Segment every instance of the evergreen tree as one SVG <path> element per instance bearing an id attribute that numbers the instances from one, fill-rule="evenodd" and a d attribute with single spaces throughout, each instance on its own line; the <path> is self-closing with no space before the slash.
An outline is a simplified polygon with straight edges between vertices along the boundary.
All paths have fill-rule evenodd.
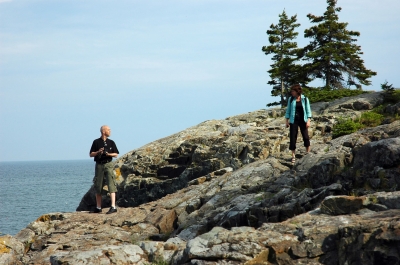
<path id="1" fill-rule="evenodd" d="M 354 44 L 357 40 L 353 37 L 361 36 L 359 32 L 346 30 L 348 23 L 338 22 L 338 12 L 342 11 L 340 7 L 336 7 L 337 0 L 327 0 L 328 6 L 323 16 L 317 16 L 310 14 L 307 15 L 311 22 L 317 24 L 306 30 L 304 36 L 312 39 L 309 45 L 305 47 L 305 59 L 311 62 L 305 65 L 310 76 L 316 78 L 322 78 L 325 82 L 325 88 L 343 88 L 347 84 L 349 87 L 353 85 L 361 90 L 361 84 L 366 85 L 372 84 L 368 79 L 378 73 L 365 68 L 364 62 L 360 57 L 363 53 L 360 46 Z"/>
<path id="2" fill-rule="evenodd" d="M 279 22 L 277 25 L 271 24 L 270 29 L 266 31 L 269 36 L 269 46 L 263 46 L 262 50 L 266 55 L 273 54 L 271 68 L 268 72 L 270 76 L 271 80 L 266 83 L 272 86 L 271 95 L 281 97 L 280 102 L 274 102 L 267 105 L 268 106 L 281 105 L 282 107 L 286 106 L 289 95 L 288 87 L 292 84 L 297 83 L 303 83 L 301 77 L 301 70 L 300 66 L 294 63 L 299 59 L 298 56 L 301 50 L 297 48 L 297 43 L 293 41 L 297 36 L 299 34 L 294 30 L 301 25 L 297 23 L 297 15 L 293 16 L 289 18 L 284 10 L 279 16 Z"/>

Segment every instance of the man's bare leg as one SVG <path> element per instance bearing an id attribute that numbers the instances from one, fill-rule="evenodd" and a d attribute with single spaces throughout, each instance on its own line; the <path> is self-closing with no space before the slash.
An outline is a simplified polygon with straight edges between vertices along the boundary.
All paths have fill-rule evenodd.
<path id="1" fill-rule="evenodd" d="M 111 207 L 116 208 L 115 205 L 116 198 L 116 194 L 114 193 L 110 193 L 111 201 Z"/>
<path id="2" fill-rule="evenodd" d="M 96 200 L 97 208 L 101 209 L 102 198 L 101 194 L 96 194 Z"/>

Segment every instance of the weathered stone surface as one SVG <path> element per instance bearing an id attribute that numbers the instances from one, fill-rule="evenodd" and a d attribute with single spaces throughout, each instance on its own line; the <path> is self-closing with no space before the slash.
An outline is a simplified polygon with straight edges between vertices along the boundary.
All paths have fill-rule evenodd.
<path id="1" fill-rule="evenodd" d="M 329 196 L 324 199 L 321 204 L 320 209 L 321 213 L 332 215 L 340 215 L 351 214 L 356 212 L 363 208 L 367 208 L 374 211 L 383 211 L 391 209 L 400 209 L 400 191 L 387 193 L 388 192 L 379 192 L 360 197 L 350 196 Z"/>
<path id="2" fill-rule="evenodd" d="M 2 252 L 8 253 L 13 250 L 14 251 L 18 253 L 23 253 L 25 249 L 24 248 L 23 244 L 15 238 L 9 235 L 5 235 L 0 237 L 0 247 Z"/>
<path id="3" fill-rule="evenodd" d="M 366 129 L 332 140 L 331 131 L 339 116 L 358 117 L 364 111 L 381 103 L 379 92 L 340 100 L 334 102 L 313 104 L 314 120 L 310 129 L 312 150 L 308 155 L 299 147 L 296 165 L 291 165 L 288 147 L 288 131 L 284 126 L 283 109 L 257 111 L 232 117 L 219 121 L 208 121 L 171 136 L 156 141 L 122 156 L 115 165 L 119 194 L 119 209 L 115 215 L 93 214 L 83 211 L 72 213 L 52 213 L 41 216 L 15 237 L 6 236 L 8 244 L 0 242 L 0 264 L 139 264 L 167 262 L 171 264 L 342 264 L 372 264 L 399 263 L 400 171 L 397 146 L 400 135 L 400 121 Z M 90 189 L 77 209 L 88 210 L 94 206 L 94 190 Z M 109 201 L 105 189 L 104 199 L 105 207 Z"/>
<path id="4" fill-rule="evenodd" d="M 346 261 L 355 260 L 359 261 L 363 264 L 378 264 L 385 258 L 399 263 L 399 243 L 400 237 L 396 234 L 400 231 L 399 210 L 391 210 L 384 213 L 365 213 L 342 216 L 327 216 L 316 211 L 298 216 L 281 223 L 271 224 L 266 223 L 258 229 L 247 227 L 233 228 L 229 230 L 217 227 L 208 232 L 189 241 L 185 250 L 185 257 L 183 261 L 194 260 L 201 260 L 205 261 L 212 260 L 217 264 L 223 264 L 230 261 L 249 264 L 256 259 L 262 257 L 261 261 L 265 264 L 346 264 Z M 173 262 L 173 264 L 181 264 L 182 260 Z M 380 229 L 376 225 L 376 221 L 380 222 Z M 364 236 L 365 240 L 358 240 Z M 360 251 L 363 247 L 367 251 Z M 364 256 L 363 253 L 370 253 Z M 376 245 L 381 246 L 376 249 Z M 359 250 L 354 253 L 354 249 Z"/>
<path id="5" fill-rule="evenodd" d="M 383 139 L 382 140 L 371 142 L 364 145 L 358 149 L 356 151 L 354 163 L 354 167 L 361 168 L 367 171 L 373 170 L 377 166 L 384 168 L 391 168 L 400 165 L 400 137 L 395 138 Z"/>
<path id="6" fill-rule="evenodd" d="M 22 230 L 14 237 L 18 240 L 18 241 L 23 243 L 25 251 L 25 252 L 29 251 L 29 250 L 31 246 L 33 242 L 34 244 L 35 234 L 31 229 L 26 228 Z"/>
<path id="7" fill-rule="evenodd" d="M 5 252 L 1 252 L 0 255 L 0 264 L 9 265 L 22 265 L 23 263 L 19 260 L 18 255 L 17 255 L 13 253 Z"/>
<path id="8" fill-rule="evenodd" d="M 230 167 L 235 170 L 249 163 L 272 156 L 280 159 L 281 164 L 290 166 L 290 162 L 286 160 L 289 140 L 288 131 L 284 125 L 284 109 L 274 109 L 270 110 L 261 110 L 231 117 L 224 120 L 213 120 L 207 121 L 170 136 L 148 144 L 121 157 L 115 164 L 115 170 L 118 186 L 118 206 L 130 207 L 153 201 L 187 186 L 205 181 L 206 175 L 225 167 Z M 359 96 L 339 99 L 330 103 L 323 102 L 312 104 L 312 109 L 315 117 L 309 130 L 315 157 L 306 158 L 297 166 L 296 170 L 307 170 L 314 165 L 313 159 L 326 160 L 319 166 L 328 170 L 327 175 L 331 174 L 336 168 L 351 165 L 354 159 L 353 148 L 371 141 L 376 141 L 376 137 L 380 132 L 367 130 L 359 136 L 355 136 L 336 148 L 328 145 L 331 138 L 331 129 L 341 116 L 356 118 L 364 111 L 382 103 L 383 99 L 381 93 L 367 93 Z M 95 206 L 94 190 L 90 189 L 81 202 L 77 210 L 90 210 Z M 378 139 L 393 137 L 385 126 Z M 332 152 L 321 154 L 320 149 L 335 148 Z M 298 159 L 304 156 L 304 150 L 299 147 Z M 109 205 L 109 198 L 104 196 L 104 204 Z M 324 155 L 331 156 L 331 161 L 324 159 Z M 400 134 L 398 127 L 396 134 Z"/>
<path id="9" fill-rule="evenodd" d="M 83 251 L 82 250 L 69 252 L 67 255 L 52 255 L 50 258 L 50 264 L 54 265 L 63 264 L 130 264 L 146 264 L 147 258 L 143 250 L 139 246 L 135 245 L 125 245 L 117 246 L 112 245 L 108 246 L 103 246 L 91 250 Z"/>
<path id="10" fill-rule="evenodd" d="M 253 188 L 258 187 L 257 176 L 265 178 L 267 184 L 269 179 L 274 181 L 270 186 L 282 187 L 288 180 L 285 175 L 279 175 L 275 180 L 272 172 L 274 160 L 260 161 L 254 165 L 249 165 L 232 173 L 226 173 L 202 184 L 189 187 L 157 201 L 134 208 L 120 208 L 117 215 L 91 214 L 83 212 L 59 214 L 50 214 L 40 218 L 29 226 L 39 236 L 46 235 L 46 248 L 40 251 L 30 250 L 28 260 L 41 264 L 45 261 L 75 263 L 78 257 L 86 262 L 110 262 L 104 264 L 115 264 L 112 259 L 104 259 L 111 254 L 128 263 L 133 261 L 126 258 L 130 252 L 124 248 L 107 250 L 109 246 L 139 245 L 143 252 L 135 252 L 134 256 L 140 256 L 138 263 L 163 259 L 175 264 L 193 263 L 198 264 L 207 264 L 211 259 L 216 264 L 259 264 L 260 259 L 271 264 L 290 264 L 294 262 L 293 257 L 300 264 L 338 264 L 339 254 L 347 255 L 350 261 L 353 257 L 342 246 L 351 246 L 355 244 L 361 249 L 369 246 L 358 243 L 356 238 L 348 241 L 340 228 L 345 227 L 357 228 L 363 234 L 377 233 L 381 227 L 391 227 L 400 220 L 399 210 L 389 210 L 398 207 L 400 200 L 400 192 L 386 193 L 382 192 L 359 198 L 353 198 L 361 201 L 363 208 L 373 204 L 387 205 L 387 214 L 379 214 L 372 211 L 355 212 L 351 215 L 329 216 L 317 210 L 291 217 L 285 217 L 286 221 L 276 223 L 254 222 L 258 228 L 246 226 L 261 216 L 253 215 L 254 206 L 260 207 L 258 198 L 261 198 L 261 203 L 267 206 L 264 211 L 268 217 L 269 210 L 285 204 L 284 197 L 288 196 L 289 189 L 270 197 L 246 196 L 236 188 L 251 180 L 255 180 Z M 135 227 L 149 225 L 153 228 L 157 220 L 161 220 L 165 214 L 172 211 L 184 213 L 187 199 L 200 194 L 210 197 L 190 220 L 182 220 L 181 226 L 189 225 L 189 228 L 183 230 L 175 237 L 176 232 L 171 233 L 171 238 L 165 242 L 142 241 L 161 231 L 157 229 L 137 231 Z M 377 252 L 379 256 L 389 255 L 396 250 L 393 240 L 397 240 L 397 230 L 390 228 L 387 233 L 373 239 L 369 244 L 381 244 L 384 249 Z M 317 190 L 307 189 L 297 195 L 293 194 L 288 197 L 301 202 L 293 206 L 297 208 L 308 195 L 314 202 L 327 197 L 326 188 Z M 219 193 L 234 190 L 233 197 L 225 196 Z M 34 223 L 44 223 L 48 228 L 47 232 L 40 226 Z M 191 236 L 181 236 L 186 232 L 193 228 Z M 136 222 L 132 216 L 136 211 L 139 215 Z M 141 213 L 145 213 L 148 218 L 144 219 Z M 334 196 L 324 200 L 334 200 Z M 214 184 L 220 186 L 217 191 Z M 249 187 L 243 191 L 253 190 Z M 176 206 L 169 210 L 164 208 Z M 331 189 L 338 190 L 333 185 Z M 219 228 L 218 224 L 226 226 Z M 127 223 L 124 219 L 132 220 Z M 147 234 L 143 231 L 152 231 Z"/>
<path id="11" fill-rule="evenodd" d="M 154 211 L 148 214 L 145 220 L 145 222 L 151 223 L 159 229 L 160 233 L 166 234 L 170 234 L 177 226 L 176 221 L 177 223 L 177 216 L 175 211 L 173 210 L 166 210 L 162 208 L 156 208 Z"/>
<path id="12" fill-rule="evenodd" d="M 395 115 L 397 114 L 400 115 L 400 102 L 392 105 L 390 105 L 386 106 L 385 111 L 386 112 L 390 114 Z"/>
<path id="13" fill-rule="evenodd" d="M 391 193 L 383 192 L 378 192 L 367 196 L 367 201 L 368 201 L 367 205 L 376 204 L 382 205 L 386 207 L 388 209 L 400 209 L 400 191 L 395 191 L 397 192 L 389 192 Z"/>
<path id="14" fill-rule="evenodd" d="M 337 113 L 355 110 L 357 111 L 364 110 L 368 110 L 381 104 L 382 104 L 384 99 L 382 93 L 378 92 L 372 93 L 366 93 L 358 96 L 352 97 L 346 97 L 330 102 L 323 108 L 317 109 L 321 112 L 315 114 L 324 114 L 336 112 Z"/>
<path id="15" fill-rule="evenodd" d="M 327 196 L 323 201 L 320 208 L 322 213 L 330 215 L 338 215 L 349 214 L 354 213 L 362 208 L 363 204 L 363 199 L 352 196 Z"/>

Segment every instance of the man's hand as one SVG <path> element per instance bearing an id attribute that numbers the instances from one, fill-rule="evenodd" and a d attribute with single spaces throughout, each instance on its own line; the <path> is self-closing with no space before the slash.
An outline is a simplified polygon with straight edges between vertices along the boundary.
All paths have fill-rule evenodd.
<path id="1" fill-rule="evenodd" d="M 310 126 L 310 120 L 308 120 L 306 124 L 306 128 L 309 128 Z"/>
<path id="2" fill-rule="evenodd" d="M 104 150 L 104 148 L 100 148 L 98 151 L 94 151 L 89 154 L 90 158 L 91 157 L 101 156 Z"/>
<path id="3" fill-rule="evenodd" d="M 286 120 L 286 128 L 290 127 L 289 126 L 289 120 Z"/>

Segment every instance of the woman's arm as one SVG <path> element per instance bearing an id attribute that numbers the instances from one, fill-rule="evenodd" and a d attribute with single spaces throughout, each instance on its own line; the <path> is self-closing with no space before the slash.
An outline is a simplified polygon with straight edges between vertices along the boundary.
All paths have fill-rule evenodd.
<path id="1" fill-rule="evenodd" d="M 305 106 L 307 118 L 306 126 L 307 128 L 310 127 L 312 115 L 309 99 L 307 98 L 306 97 L 306 102 Z"/>
<path id="2" fill-rule="evenodd" d="M 286 127 L 289 127 L 290 111 L 291 109 L 291 103 L 288 99 L 288 103 L 285 116 L 286 120 Z"/>
<path id="3" fill-rule="evenodd" d="M 308 120 L 310 120 L 312 117 L 312 113 L 310 105 L 309 98 L 307 98 L 306 103 L 306 112 Z"/>
<path id="4" fill-rule="evenodd" d="M 285 117 L 286 119 L 290 119 L 291 107 L 291 103 L 289 99 L 288 102 L 286 110 Z"/>

